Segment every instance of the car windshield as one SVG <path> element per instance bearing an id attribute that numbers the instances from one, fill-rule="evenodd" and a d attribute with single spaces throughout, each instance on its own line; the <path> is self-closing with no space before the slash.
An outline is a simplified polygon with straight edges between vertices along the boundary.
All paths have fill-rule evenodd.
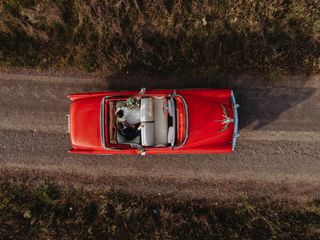
<path id="1" fill-rule="evenodd" d="M 173 108 L 175 113 L 173 118 L 174 122 L 173 127 L 174 125 L 174 138 L 172 146 L 176 146 L 174 147 L 177 148 L 181 147 L 186 143 L 188 136 L 188 111 L 186 102 L 182 96 L 177 94 L 173 94 L 171 99 Z"/>

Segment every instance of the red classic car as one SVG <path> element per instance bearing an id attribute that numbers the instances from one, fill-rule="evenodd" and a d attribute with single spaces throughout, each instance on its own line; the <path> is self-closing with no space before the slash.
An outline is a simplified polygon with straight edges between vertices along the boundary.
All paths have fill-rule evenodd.
<path id="1" fill-rule="evenodd" d="M 136 91 L 117 91 L 75 94 L 67 95 L 71 102 L 68 118 L 70 137 L 72 147 L 68 152 L 83 154 L 100 154 L 104 155 L 115 154 L 203 154 L 232 152 L 235 148 L 238 135 L 238 121 L 237 104 L 232 90 L 200 89 L 172 90 L 147 90 L 143 88 L 140 92 Z M 127 127 L 136 134 L 128 139 L 122 128 Z M 116 113 L 122 110 L 121 117 Z"/>

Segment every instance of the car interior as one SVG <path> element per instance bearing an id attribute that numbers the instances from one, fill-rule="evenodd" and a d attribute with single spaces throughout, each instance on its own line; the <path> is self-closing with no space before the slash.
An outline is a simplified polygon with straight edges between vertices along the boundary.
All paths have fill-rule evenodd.
<path id="1" fill-rule="evenodd" d="M 126 106 L 126 99 L 109 101 L 109 140 L 111 144 L 138 144 L 144 147 L 165 147 L 172 144 L 174 140 L 174 130 L 173 123 L 174 107 L 170 98 L 164 96 L 158 97 L 151 96 L 153 97 L 144 97 L 140 99 L 140 107 L 131 108 Z M 140 120 L 140 126 L 141 134 L 132 140 L 128 141 L 116 127 L 117 119 L 115 114 L 118 109 L 125 109 L 127 118 L 126 121 L 135 124 L 137 120 L 137 113 Z M 129 119 L 131 115 L 133 119 Z"/>

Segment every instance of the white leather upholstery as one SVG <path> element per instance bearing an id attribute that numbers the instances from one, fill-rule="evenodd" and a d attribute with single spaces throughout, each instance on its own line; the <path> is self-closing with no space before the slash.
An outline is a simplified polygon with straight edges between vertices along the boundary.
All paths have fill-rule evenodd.
<path id="1" fill-rule="evenodd" d="M 153 108 L 153 98 L 142 98 L 141 101 L 141 122 L 150 122 L 154 121 Z"/>
<path id="2" fill-rule="evenodd" d="M 154 99 L 153 103 L 153 112 L 155 128 L 155 135 L 154 133 L 155 139 L 155 145 L 164 145 L 164 146 L 168 144 L 168 115 L 163 111 L 166 106 L 167 102 L 165 98 L 160 98 L 162 99 Z"/>
<path id="3" fill-rule="evenodd" d="M 146 122 L 144 123 L 140 123 L 142 124 L 141 135 L 141 141 L 142 141 L 141 145 L 144 146 L 154 146 L 155 144 L 155 138 L 154 133 L 155 135 L 155 131 L 154 127 L 155 127 L 153 122 Z"/>
<path id="4" fill-rule="evenodd" d="M 153 98 L 142 98 L 141 101 L 141 127 L 141 145 L 144 146 L 154 146 L 154 125 L 153 120 L 154 122 L 153 109 Z"/>
<path id="5" fill-rule="evenodd" d="M 166 146 L 168 143 L 168 115 L 163 110 L 166 106 L 167 102 L 165 97 L 161 98 L 141 98 L 141 125 L 142 123 L 141 136 L 142 146 Z"/>

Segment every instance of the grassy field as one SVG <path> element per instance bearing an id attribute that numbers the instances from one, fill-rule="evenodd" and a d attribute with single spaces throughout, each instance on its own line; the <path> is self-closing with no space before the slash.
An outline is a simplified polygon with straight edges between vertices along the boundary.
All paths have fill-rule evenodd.
<path id="1" fill-rule="evenodd" d="M 0 65 L 30 67 L 44 69 L 50 68 L 75 69 L 103 72 L 119 72 L 131 70 L 164 73 L 181 72 L 192 69 L 196 69 L 205 74 L 214 74 L 218 72 L 241 72 L 245 71 L 268 72 L 276 75 L 280 72 L 320 72 L 320 0 L 302 0 L 231 0 L 227 1 L 193 0 L 188 1 L 158 0 L 151 1 L 133 0 L 112 0 L 108 1 L 90 0 L 1 0 L 0 5 Z"/>
<path id="2" fill-rule="evenodd" d="M 309 202 L 296 202 L 292 200 L 272 200 L 267 198 L 251 199 L 244 198 L 233 201 L 216 202 L 204 201 L 185 201 L 159 196 L 139 197 L 113 192 L 95 192 L 81 191 L 70 187 L 55 185 L 49 182 L 30 186 L 24 183 L 0 180 L 0 239 L 260 239 L 320 239 L 320 200 Z"/>

